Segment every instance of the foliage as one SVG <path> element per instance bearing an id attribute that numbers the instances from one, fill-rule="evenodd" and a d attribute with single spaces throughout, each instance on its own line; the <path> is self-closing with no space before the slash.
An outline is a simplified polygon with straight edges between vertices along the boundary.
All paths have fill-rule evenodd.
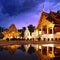
<path id="1" fill-rule="evenodd" d="M 33 31 L 34 33 L 35 28 L 36 27 L 30 24 L 28 27 L 28 28 L 30 32 L 30 36 L 32 33 Z"/>

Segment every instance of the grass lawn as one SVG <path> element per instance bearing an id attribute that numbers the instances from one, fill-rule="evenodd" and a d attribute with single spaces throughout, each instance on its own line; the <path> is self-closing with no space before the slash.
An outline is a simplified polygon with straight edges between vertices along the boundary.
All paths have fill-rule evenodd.
<path id="1" fill-rule="evenodd" d="M 0 42 L 6 42 L 6 40 L 0 39 Z"/>

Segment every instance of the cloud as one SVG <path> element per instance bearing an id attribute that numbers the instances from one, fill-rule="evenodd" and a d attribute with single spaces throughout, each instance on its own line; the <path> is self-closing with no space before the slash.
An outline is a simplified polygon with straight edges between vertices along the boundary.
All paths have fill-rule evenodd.
<path id="1" fill-rule="evenodd" d="M 37 0 L 0 0 L 0 1 L 4 8 L 3 8 L 2 12 L 4 13 L 8 13 L 10 15 L 16 15 L 23 12 L 30 11 L 32 8 L 33 10 L 33 6 L 34 7 L 38 4 L 44 2 L 44 0 L 43 1 Z"/>
<path id="2" fill-rule="evenodd" d="M 53 10 L 55 11 L 60 10 L 60 1 L 59 3 L 53 6 Z"/>
<path id="3" fill-rule="evenodd" d="M 60 2 L 60 0 L 44 0 L 46 1 L 53 2 L 57 3 Z"/>
<path id="4" fill-rule="evenodd" d="M 42 9 L 43 3 L 44 5 L 45 12 L 46 10 L 47 12 L 51 10 L 49 9 L 55 10 L 56 11 L 58 7 L 59 9 L 60 4 L 60 2 L 59 4 L 60 0 L 0 0 L 0 26 L 2 26 L 9 27 L 11 23 L 12 25 L 12 23 L 17 24 L 15 25 L 19 28 L 23 26 L 26 26 L 26 22 L 28 22 L 28 24 L 32 24 L 36 26 L 38 23 L 39 17 L 40 19 L 40 14 Z"/>

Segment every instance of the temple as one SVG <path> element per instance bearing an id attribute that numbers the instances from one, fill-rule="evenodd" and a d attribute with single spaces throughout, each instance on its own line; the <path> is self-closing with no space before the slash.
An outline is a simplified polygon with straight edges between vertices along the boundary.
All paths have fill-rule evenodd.
<path id="1" fill-rule="evenodd" d="M 28 29 L 28 27 L 26 27 L 26 29 L 24 33 L 24 38 L 26 39 L 30 39 L 31 37 L 30 33 Z"/>
<path id="2" fill-rule="evenodd" d="M 20 33 L 18 31 L 14 24 L 10 24 L 12 25 L 5 31 L 1 33 L 4 35 L 4 39 L 3 37 L 4 40 L 8 38 L 10 39 L 13 38 L 18 38 Z"/>
<path id="3" fill-rule="evenodd" d="M 41 30 L 41 34 L 60 34 L 60 11 L 55 12 L 51 11 L 48 13 L 44 12 L 44 10 L 42 10 L 41 16 L 39 21 L 38 24 L 37 28 L 40 32 Z"/>

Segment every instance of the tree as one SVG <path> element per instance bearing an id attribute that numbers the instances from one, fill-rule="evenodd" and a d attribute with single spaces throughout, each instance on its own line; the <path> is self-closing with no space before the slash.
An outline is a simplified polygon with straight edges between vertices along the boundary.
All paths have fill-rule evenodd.
<path id="1" fill-rule="evenodd" d="M 21 31 L 22 32 L 21 35 L 23 39 L 24 37 L 24 33 L 26 29 L 26 27 L 23 27 Z"/>
<path id="2" fill-rule="evenodd" d="M 30 45 L 29 50 L 28 48 L 28 53 L 31 54 L 35 53 L 35 51 L 36 51 L 34 47 Z"/>
<path id="3" fill-rule="evenodd" d="M 23 27 L 23 31 L 27 30 L 26 29 L 26 27 Z"/>
<path id="4" fill-rule="evenodd" d="M 4 30 L 4 28 L 2 27 L 0 27 L 0 32 L 1 34 Z"/>
<path id="5" fill-rule="evenodd" d="M 28 27 L 28 28 L 30 32 L 30 36 L 32 33 L 33 31 L 34 33 L 35 28 L 36 27 L 30 24 Z"/>

